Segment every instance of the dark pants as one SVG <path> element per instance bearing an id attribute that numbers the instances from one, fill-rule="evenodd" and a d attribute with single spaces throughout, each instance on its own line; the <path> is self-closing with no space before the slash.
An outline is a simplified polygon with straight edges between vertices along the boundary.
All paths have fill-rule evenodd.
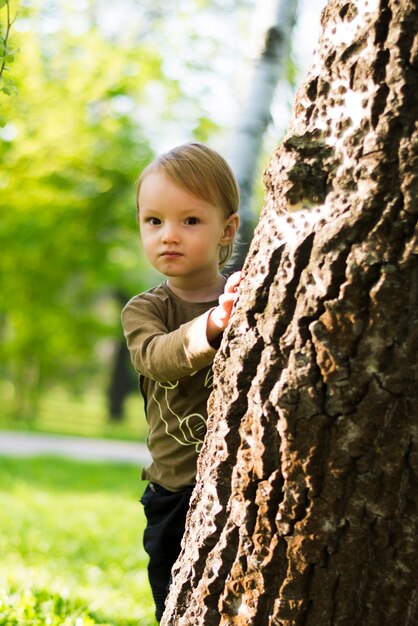
<path id="1" fill-rule="evenodd" d="M 173 493 L 154 483 L 149 483 L 141 499 L 147 520 L 147 525 L 144 532 L 144 547 L 149 556 L 148 574 L 156 609 L 156 618 L 158 622 L 161 620 L 171 579 L 171 570 L 180 552 L 182 538 L 184 533 L 186 516 L 193 487 L 188 488 L 184 491 Z"/>

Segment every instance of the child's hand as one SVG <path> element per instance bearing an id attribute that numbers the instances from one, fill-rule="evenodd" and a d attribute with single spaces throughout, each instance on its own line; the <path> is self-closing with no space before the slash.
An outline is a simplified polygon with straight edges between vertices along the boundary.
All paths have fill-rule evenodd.
<path id="1" fill-rule="evenodd" d="M 219 298 L 219 305 L 211 311 L 208 318 L 207 333 L 208 341 L 211 342 L 226 328 L 230 318 L 232 309 L 234 304 L 238 298 L 237 288 L 241 281 L 242 277 L 242 272 L 234 272 L 228 279 L 225 285 L 224 292 Z"/>

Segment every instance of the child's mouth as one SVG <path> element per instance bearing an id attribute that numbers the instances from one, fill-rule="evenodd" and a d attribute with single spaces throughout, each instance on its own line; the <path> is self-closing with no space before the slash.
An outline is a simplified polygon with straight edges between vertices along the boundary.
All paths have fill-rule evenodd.
<path id="1" fill-rule="evenodd" d="M 183 255 L 180 254 L 182 253 L 172 251 L 162 252 L 162 256 L 166 258 L 177 258 Z"/>

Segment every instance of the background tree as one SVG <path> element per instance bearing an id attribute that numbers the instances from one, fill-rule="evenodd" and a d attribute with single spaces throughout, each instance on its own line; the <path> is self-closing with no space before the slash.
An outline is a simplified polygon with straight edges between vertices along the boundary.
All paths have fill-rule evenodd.
<path id="1" fill-rule="evenodd" d="M 298 0 L 277 0 L 273 22 L 267 30 L 264 47 L 255 67 L 248 91 L 246 101 L 231 139 L 229 162 L 236 175 L 240 188 L 240 227 L 239 231 L 240 243 L 234 256 L 234 265 L 241 269 L 253 237 L 256 215 L 253 206 L 254 189 L 265 132 L 271 120 L 271 109 L 278 82 L 286 79 L 287 70 L 292 63 L 290 57 L 293 30 L 296 20 Z"/>
<path id="2" fill-rule="evenodd" d="M 415 0 L 330 1 L 322 15 L 322 33 L 314 66 L 296 101 L 294 117 L 286 137 L 272 159 L 265 178 L 267 194 L 265 207 L 245 267 L 240 302 L 216 360 L 207 439 L 200 459 L 197 488 L 194 493 L 183 550 L 174 572 L 174 579 L 162 625 L 270 625 L 303 626 L 351 625 L 383 626 L 395 623 L 410 626 L 418 622 L 417 584 L 418 490 L 417 416 L 418 396 L 418 241 L 417 224 L 418 160 L 418 9 Z"/>

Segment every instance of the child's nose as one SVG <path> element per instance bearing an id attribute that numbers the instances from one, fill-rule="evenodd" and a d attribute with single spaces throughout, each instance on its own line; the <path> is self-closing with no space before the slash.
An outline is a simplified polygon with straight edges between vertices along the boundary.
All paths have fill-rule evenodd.
<path id="1" fill-rule="evenodd" d="M 162 241 L 166 243 L 174 243 L 179 241 L 179 232 L 177 226 L 174 224 L 166 223 L 164 226 L 162 234 Z"/>

